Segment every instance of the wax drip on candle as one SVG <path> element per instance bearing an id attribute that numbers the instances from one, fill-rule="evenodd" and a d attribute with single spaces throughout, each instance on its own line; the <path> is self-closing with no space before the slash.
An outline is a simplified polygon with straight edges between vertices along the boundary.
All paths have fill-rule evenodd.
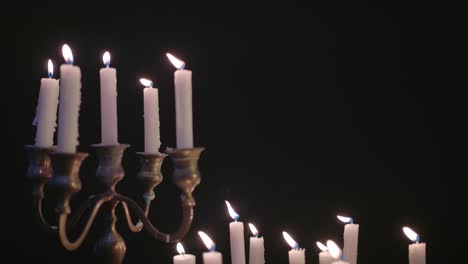
<path id="1" fill-rule="evenodd" d="M 153 86 L 153 82 L 150 80 L 144 78 L 140 78 L 140 83 L 146 87 L 148 88 L 152 88 Z"/>
<path id="2" fill-rule="evenodd" d="M 66 63 L 69 64 L 73 64 L 74 62 L 74 60 L 72 52 L 70 47 L 66 44 L 65 43 L 62 47 L 62 53 Z"/>
<path id="3" fill-rule="evenodd" d="M 344 260 L 344 255 L 343 255 L 341 250 L 335 242 L 331 240 L 327 240 L 327 244 L 326 246 L 331 256 L 336 259 Z"/>
<path id="4" fill-rule="evenodd" d="M 230 215 L 233 219 L 236 223 L 239 218 L 240 217 L 239 214 L 236 213 L 229 202 L 227 201 L 225 201 L 226 205 L 227 205 L 228 211 Z"/>
<path id="5" fill-rule="evenodd" d="M 251 223 L 248 224 L 248 225 L 253 235 L 258 238 L 259 233 L 256 227 Z"/>
<path id="6" fill-rule="evenodd" d="M 414 231 L 410 228 L 405 226 L 404 228 L 403 226 L 403 231 L 406 236 L 413 242 L 415 242 L 417 245 L 420 241 L 420 236 Z"/>
<path id="7" fill-rule="evenodd" d="M 176 68 L 180 70 L 184 70 L 186 65 L 185 66 L 185 62 L 177 58 L 171 54 L 170 53 L 166 53 L 166 55 L 171 62 Z"/>
<path id="8" fill-rule="evenodd" d="M 212 252 L 216 250 L 216 246 L 212 239 L 205 233 L 201 231 L 198 231 L 198 234 L 202 240 L 209 251 Z"/>
<path id="9" fill-rule="evenodd" d="M 288 244 L 289 244 L 291 248 L 298 250 L 300 249 L 300 246 L 299 245 L 287 232 L 283 231 L 282 233 L 284 238 Z"/>
<path id="10" fill-rule="evenodd" d="M 110 54 L 107 50 L 103 55 L 103 61 L 107 69 L 108 67 L 109 69 L 110 63 Z"/>
<path id="11" fill-rule="evenodd" d="M 52 61 L 51 60 L 50 58 L 48 61 L 48 78 L 52 78 L 53 76 L 53 70 L 54 70 Z"/>
<path id="12" fill-rule="evenodd" d="M 348 217 L 337 215 L 337 218 L 344 223 L 354 224 L 354 219 L 350 217 Z"/>

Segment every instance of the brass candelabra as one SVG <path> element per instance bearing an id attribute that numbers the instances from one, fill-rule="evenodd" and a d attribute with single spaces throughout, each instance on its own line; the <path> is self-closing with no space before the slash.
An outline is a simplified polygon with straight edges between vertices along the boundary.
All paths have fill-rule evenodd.
<path id="1" fill-rule="evenodd" d="M 94 250 L 97 257 L 101 263 L 117 264 L 123 262 L 126 250 L 125 242 L 116 229 L 115 225 L 117 220 L 115 210 L 118 205 L 122 205 L 130 231 L 139 232 L 144 229 L 156 239 L 168 243 L 176 242 L 182 239 L 190 228 L 193 218 L 193 210 L 195 203 L 192 193 L 200 181 L 200 174 L 198 170 L 198 160 L 204 148 L 180 149 L 172 149 L 167 151 L 167 155 L 160 153 L 156 154 L 138 153 L 141 165 L 137 176 L 142 182 L 144 186 L 143 198 L 144 202 L 144 210 L 135 201 L 117 192 L 115 188 L 125 175 L 121 162 L 125 149 L 130 146 L 122 144 L 113 146 L 93 145 L 98 159 L 98 164 L 96 176 L 105 186 L 105 192 L 90 197 L 75 210 L 70 209 L 70 198 L 81 190 L 81 183 L 79 172 L 82 162 L 88 155 L 87 153 L 57 153 L 54 148 L 42 148 L 30 145 L 26 146 L 29 162 L 27 176 L 33 181 L 33 196 L 36 216 L 39 223 L 45 230 L 57 234 L 63 247 L 70 251 L 77 250 L 83 243 L 99 211 L 101 210 L 106 226 L 101 237 L 95 242 Z M 148 214 L 151 202 L 155 198 L 153 189 L 162 182 L 161 165 L 168 154 L 174 163 L 173 181 L 181 191 L 182 219 L 178 230 L 171 234 L 163 233 L 153 226 L 148 218 Z M 47 183 L 50 190 L 58 196 L 56 212 L 59 216 L 57 226 L 49 224 L 42 215 L 42 201 L 44 197 L 44 187 Z M 88 207 L 92 208 L 89 217 L 80 234 L 73 242 L 68 237 L 69 231 L 77 228 L 76 224 Z M 135 214 L 139 220 L 135 225 L 132 221 L 131 213 Z"/>

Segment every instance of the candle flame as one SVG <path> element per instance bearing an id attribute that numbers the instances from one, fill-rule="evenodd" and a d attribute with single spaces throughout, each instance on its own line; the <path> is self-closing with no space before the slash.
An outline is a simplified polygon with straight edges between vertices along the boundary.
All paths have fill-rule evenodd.
<path id="1" fill-rule="evenodd" d="M 179 242 L 178 244 L 177 242 L 176 248 L 179 254 L 183 255 L 185 254 L 185 250 L 182 244 Z"/>
<path id="2" fill-rule="evenodd" d="M 140 78 L 140 83 L 146 87 L 151 87 L 153 86 L 153 82 L 151 80 L 143 78 Z"/>
<path id="3" fill-rule="evenodd" d="M 322 251 L 328 251 L 328 247 L 322 243 L 318 241 L 317 240 L 316 244 L 318 248 Z"/>
<path id="4" fill-rule="evenodd" d="M 283 231 L 282 233 L 284 238 L 288 244 L 289 244 L 291 248 L 295 249 L 299 249 L 299 245 L 287 232 Z"/>
<path id="5" fill-rule="evenodd" d="M 330 254 L 333 258 L 337 259 L 341 257 L 342 256 L 342 252 L 341 250 L 335 242 L 331 240 L 328 240 L 327 243 L 327 247 Z"/>
<path id="6" fill-rule="evenodd" d="M 73 64 L 74 60 L 72 52 L 70 47 L 66 44 L 64 44 L 62 48 L 62 53 L 65 60 L 67 64 Z"/>
<path id="7" fill-rule="evenodd" d="M 251 223 L 248 224 L 248 225 L 253 235 L 257 237 L 259 233 L 256 227 Z"/>
<path id="8" fill-rule="evenodd" d="M 239 214 L 236 213 L 229 202 L 227 201 L 225 201 L 226 205 L 228 209 L 229 214 L 233 219 L 233 220 L 237 221 L 239 218 Z"/>
<path id="9" fill-rule="evenodd" d="M 198 234 L 201 238 L 205 245 L 208 249 L 208 250 L 213 251 L 215 250 L 215 244 L 209 236 L 205 233 L 201 231 L 199 231 Z"/>
<path id="10" fill-rule="evenodd" d="M 176 68 L 180 70 L 185 68 L 185 62 L 177 58 L 171 54 L 170 53 L 166 53 L 166 55 L 171 62 Z"/>
<path id="11" fill-rule="evenodd" d="M 414 242 L 418 243 L 419 241 L 419 235 L 414 231 L 410 228 L 408 227 L 403 227 L 403 231 L 406 236 L 413 242 Z"/>
<path id="12" fill-rule="evenodd" d="M 337 218 L 344 223 L 353 223 L 353 218 L 349 217 L 348 217 L 337 215 Z"/>
<path id="13" fill-rule="evenodd" d="M 103 62 L 107 68 L 108 66 L 109 68 L 111 58 L 110 54 L 107 50 L 103 55 Z"/>
<path id="14" fill-rule="evenodd" d="M 53 75 L 54 68 L 53 65 L 52 61 L 49 59 L 48 62 L 48 76 L 50 79 Z"/>

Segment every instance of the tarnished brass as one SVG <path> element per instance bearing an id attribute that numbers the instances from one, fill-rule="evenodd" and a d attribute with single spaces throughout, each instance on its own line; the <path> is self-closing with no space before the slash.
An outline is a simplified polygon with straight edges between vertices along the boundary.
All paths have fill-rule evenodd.
<path id="1" fill-rule="evenodd" d="M 121 144 L 119 145 L 92 145 L 96 152 L 98 159 L 98 167 L 96 173 L 97 178 L 105 185 L 106 191 L 111 192 L 115 192 L 115 188 L 116 184 L 122 180 L 125 174 L 121 164 L 124 152 L 129 146 L 125 144 Z"/>
<path id="2" fill-rule="evenodd" d="M 144 188 L 143 197 L 146 203 L 148 203 L 155 198 L 153 189 L 162 182 L 163 178 L 161 171 L 161 167 L 164 160 L 167 156 L 166 154 L 160 153 L 151 154 L 147 153 L 141 153 L 141 152 L 136 154 L 139 156 L 140 162 L 140 169 L 137 176 L 142 182 Z"/>

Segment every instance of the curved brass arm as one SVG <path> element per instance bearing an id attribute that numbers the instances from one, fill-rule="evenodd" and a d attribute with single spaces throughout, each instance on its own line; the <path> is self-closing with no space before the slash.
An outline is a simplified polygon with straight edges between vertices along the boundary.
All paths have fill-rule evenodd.
<path id="1" fill-rule="evenodd" d="M 190 228 L 193 218 L 193 209 L 194 203 L 182 203 L 183 209 L 182 220 L 180 225 L 177 231 L 171 234 L 167 234 L 160 231 L 154 227 L 146 216 L 144 211 L 140 208 L 136 202 L 129 198 L 119 194 L 115 194 L 115 199 L 119 200 L 128 204 L 128 205 L 135 213 L 139 217 L 145 228 L 152 236 L 159 240 L 167 243 L 171 243 L 180 241 L 186 234 Z"/>
<path id="2" fill-rule="evenodd" d="M 72 242 L 68 239 L 67 232 L 67 222 L 68 214 L 64 213 L 61 214 L 59 220 L 59 237 L 62 244 L 67 250 L 72 251 L 76 250 L 80 247 L 89 231 L 92 224 L 100 208 L 105 202 L 110 201 L 113 197 L 113 195 L 108 195 L 102 197 L 97 201 L 85 226 L 83 230 L 76 240 Z"/>
<path id="3" fill-rule="evenodd" d="M 143 226 L 141 220 L 138 221 L 136 225 L 134 225 L 132 219 L 131 220 L 131 215 L 129 211 L 128 206 L 126 202 L 122 202 L 127 221 L 129 227 L 132 232 L 139 232 L 142 230 Z M 145 216 L 148 217 L 149 210 L 150 206 L 150 202 L 147 202 L 145 208 Z"/>
<path id="4" fill-rule="evenodd" d="M 57 229 L 57 226 L 53 225 L 51 225 L 44 219 L 42 211 L 42 202 L 43 198 L 39 198 L 39 196 L 34 196 L 34 205 L 33 205 L 35 209 L 34 212 L 36 218 L 39 222 L 39 225 L 45 230 L 51 233 L 56 233 Z"/>

